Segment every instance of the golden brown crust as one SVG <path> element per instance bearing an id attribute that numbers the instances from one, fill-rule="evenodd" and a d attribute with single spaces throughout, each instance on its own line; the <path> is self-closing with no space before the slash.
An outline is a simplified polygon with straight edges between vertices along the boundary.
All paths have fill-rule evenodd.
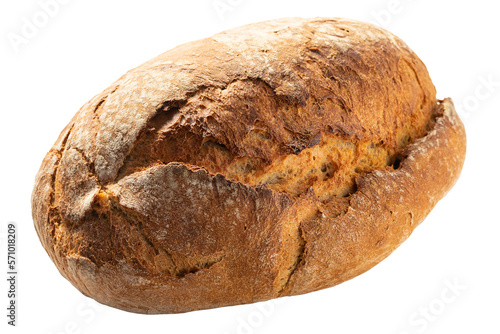
<path id="1" fill-rule="evenodd" d="M 388 32 L 363 23 L 339 19 L 282 19 L 241 27 L 207 39 L 182 45 L 129 72 L 79 110 L 46 157 L 37 176 L 32 201 L 34 223 L 43 245 L 62 274 L 85 294 L 107 305 L 139 313 L 173 313 L 260 301 L 281 296 L 300 294 L 336 285 L 365 271 L 389 255 L 412 232 L 457 180 L 465 156 L 465 132 L 450 99 L 436 103 L 435 91 L 424 65 L 404 43 Z"/>

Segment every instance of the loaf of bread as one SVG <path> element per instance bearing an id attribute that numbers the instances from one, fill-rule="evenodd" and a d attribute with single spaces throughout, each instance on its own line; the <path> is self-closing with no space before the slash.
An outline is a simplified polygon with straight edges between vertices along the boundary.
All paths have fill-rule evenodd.
<path id="1" fill-rule="evenodd" d="M 255 302 L 328 288 L 359 275 L 380 262 L 402 243 L 455 183 L 463 165 L 466 143 L 464 129 L 450 99 L 436 100 L 436 92 L 424 64 L 398 37 L 370 24 L 335 18 L 304 19 L 292 18 L 247 25 L 177 47 L 132 70 L 82 107 L 64 130 L 40 166 L 32 198 L 33 219 L 40 241 L 62 275 L 84 294 L 108 306 L 139 313 L 175 313 Z"/>

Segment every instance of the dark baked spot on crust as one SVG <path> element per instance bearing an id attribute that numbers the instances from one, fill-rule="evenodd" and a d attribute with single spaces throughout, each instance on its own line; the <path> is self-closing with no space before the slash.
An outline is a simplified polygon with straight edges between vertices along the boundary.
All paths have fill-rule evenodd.
<path id="1" fill-rule="evenodd" d="M 394 161 L 392 165 L 393 169 L 399 169 L 401 165 L 401 163 L 404 159 L 405 157 L 402 155 L 398 154 L 394 159 Z"/>

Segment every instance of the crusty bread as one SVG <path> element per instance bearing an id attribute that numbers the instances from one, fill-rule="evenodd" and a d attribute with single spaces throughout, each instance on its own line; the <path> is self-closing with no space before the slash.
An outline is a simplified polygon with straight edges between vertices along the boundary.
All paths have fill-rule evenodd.
<path id="1" fill-rule="evenodd" d="M 281 19 L 241 27 L 177 47 L 130 71 L 80 109 L 47 155 L 36 178 L 32 201 L 34 223 L 42 244 L 63 276 L 84 294 L 113 307 L 139 313 L 173 313 L 260 301 L 282 296 L 295 295 L 330 287 L 359 275 L 381 261 L 403 242 L 457 180 L 465 157 L 465 132 L 450 99 L 436 101 L 435 89 L 422 62 L 401 40 L 384 30 L 368 24 L 342 19 Z"/>

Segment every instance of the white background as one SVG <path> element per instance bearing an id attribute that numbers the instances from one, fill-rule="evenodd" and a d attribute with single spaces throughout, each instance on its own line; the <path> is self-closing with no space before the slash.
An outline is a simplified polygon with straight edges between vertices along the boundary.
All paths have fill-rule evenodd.
<path id="1" fill-rule="evenodd" d="M 253 1 L 249 0 L 159 1 L 136 1 L 68 0 L 45 23 L 42 5 L 36 0 L 1 1 L 0 106 L 1 179 L 0 206 L 1 277 L 6 276 L 6 224 L 10 221 L 18 223 L 19 241 L 18 328 L 6 326 L 7 286 L 4 277 L 0 285 L 1 332 L 16 333 L 175 333 L 306 333 L 318 331 L 322 333 L 500 333 L 500 262 L 499 179 L 500 65 L 500 12 L 496 1 L 377 0 L 353 1 Z M 375 22 L 401 37 L 424 61 L 437 88 L 439 98 L 452 96 L 467 128 L 468 142 L 467 158 L 460 180 L 409 239 L 387 259 L 370 271 L 337 287 L 301 296 L 284 298 L 278 301 L 195 312 L 185 314 L 148 316 L 128 313 L 100 305 L 85 297 L 60 275 L 41 246 L 32 224 L 30 198 L 34 177 L 44 156 L 75 112 L 86 102 L 130 69 L 179 44 L 204 37 L 238 25 L 287 16 L 337 16 Z M 8 40 L 15 34 L 21 37 L 26 20 L 41 26 L 16 47 Z M 216 11 L 215 4 L 226 7 L 224 12 Z"/>

